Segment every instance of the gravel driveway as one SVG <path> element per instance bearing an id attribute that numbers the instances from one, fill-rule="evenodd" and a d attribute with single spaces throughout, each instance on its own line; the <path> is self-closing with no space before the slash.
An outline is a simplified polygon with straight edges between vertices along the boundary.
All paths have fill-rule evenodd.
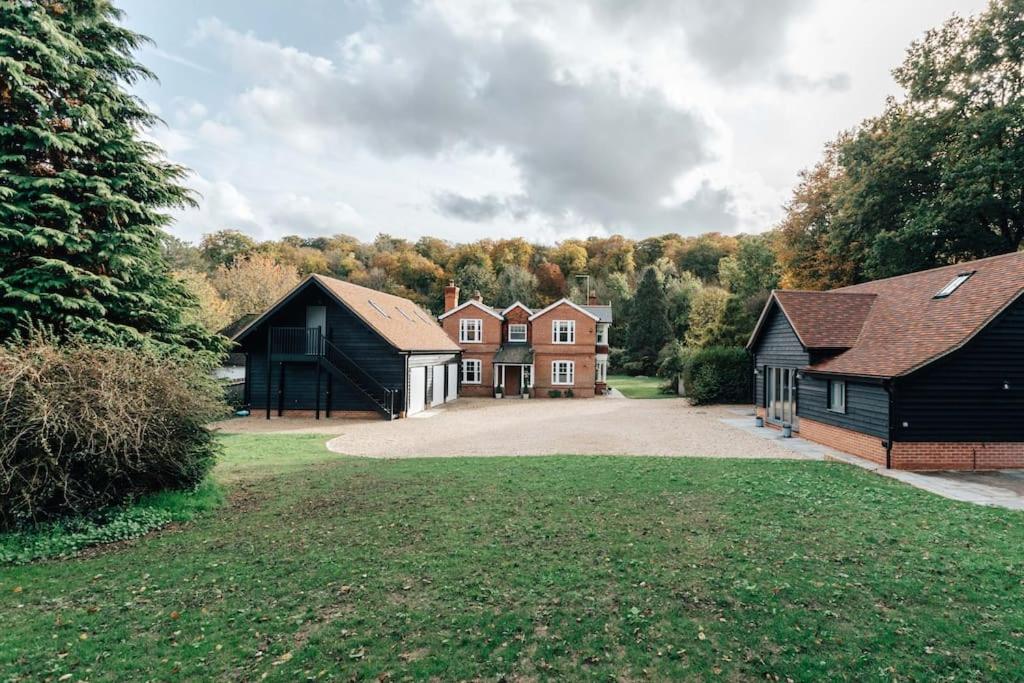
<path id="1" fill-rule="evenodd" d="M 339 420 L 275 419 L 268 421 L 259 417 L 231 420 L 220 424 L 220 429 L 230 432 L 313 432 L 336 436 L 327 443 L 330 450 L 349 455 L 378 458 L 577 454 L 685 456 L 801 459 L 798 453 L 719 422 L 722 417 L 738 417 L 736 407 L 691 407 L 685 399 L 640 400 L 603 398 L 568 400 L 505 400 L 461 398 L 455 403 L 406 419 L 389 422 L 382 420 Z"/>

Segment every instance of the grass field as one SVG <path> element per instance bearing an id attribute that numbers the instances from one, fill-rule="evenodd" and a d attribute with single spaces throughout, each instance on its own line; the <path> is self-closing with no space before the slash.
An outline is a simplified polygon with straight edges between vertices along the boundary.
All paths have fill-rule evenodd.
<path id="1" fill-rule="evenodd" d="M 625 395 L 630 398 L 644 399 L 673 398 L 675 394 L 661 392 L 660 388 L 665 381 L 664 379 L 657 377 L 618 375 L 609 375 L 607 379 L 609 385 L 619 390 Z"/>
<path id="2" fill-rule="evenodd" d="M 764 680 L 1019 680 L 1024 653 L 1024 515 L 954 503 L 841 464 L 656 458 L 560 457 L 379 461 L 330 455 L 316 436 L 230 436 L 218 475 L 229 497 L 225 507 L 134 542 L 93 550 L 80 558 L 0 569 L 0 680 L 266 680 L 413 678 L 510 678 Z"/>

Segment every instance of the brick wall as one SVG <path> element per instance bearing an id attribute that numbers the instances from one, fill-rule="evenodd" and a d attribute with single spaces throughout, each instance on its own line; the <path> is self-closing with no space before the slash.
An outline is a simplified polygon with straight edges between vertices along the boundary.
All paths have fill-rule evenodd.
<path id="1" fill-rule="evenodd" d="M 549 390 L 558 390 L 564 392 L 571 387 L 575 397 L 585 398 L 595 396 L 595 353 L 596 321 L 569 305 L 563 303 L 532 321 L 531 328 L 533 346 L 535 353 L 534 362 L 536 374 L 534 381 L 535 395 L 546 399 Z M 570 387 L 561 385 L 555 386 L 551 384 L 551 363 L 557 360 L 574 361 L 574 385 Z M 552 340 L 552 324 L 553 320 L 575 320 L 575 344 L 555 344 Z"/>
<path id="2" fill-rule="evenodd" d="M 877 437 L 807 419 L 802 417 L 799 423 L 800 437 L 873 461 L 872 462 L 884 465 L 886 461 L 886 449 L 882 444 L 883 440 Z"/>
<path id="3" fill-rule="evenodd" d="M 462 384 L 459 392 L 461 396 L 482 397 L 489 397 L 493 395 L 493 357 L 501 344 L 503 321 L 474 306 L 470 305 L 460 311 L 441 320 L 442 327 L 452 340 L 459 344 L 464 351 L 463 361 L 473 359 L 481 361 L 482 376 L 480 384 Z M 482 343 L 459 343 L 460 319 L 478 319 L 482 320 Z M 460 366 L 460 382 L 462 371 Z"/>
<path id="4" fill-rule="evenodd" d="M 329 419 L 366 419 L 381 418 L 380 414 L 374 411 L 332 410 Z M 283 409 L 281 418 L 315 418 L 315 411 L 302 409 Z M 255 418 L 265 419 L 265 409 L 258 409 L 252 412 L 252 417 Z M 326 409 L 321 409 L 320 415 L 320 419 L 327 419 Z M 278 419 L 277 411 L 275 407 L 271 412 L 272 419 Z"/>
<path id="5" fill-rule="evenodd" d="M 894 442 L 891 453 L 890 464 L 893 469 L 908 470 L 978 470 L 1016 468 L 1024 468 L 1024 442 Z M 800 424 L 800 436 L 807 439 L 869 460 L 882 465 L 886 463 L 886 450 L 880 438 L 802 418 Z"/>
<path id="6" fill-rule="evenodd" d="M 914 470 L 979 470 L 1024 467 L 1024 442 L 994 442 L 990 443 L 978 442 L 897 442 L 893 445 L 891 462 L 893 469 Z"/>

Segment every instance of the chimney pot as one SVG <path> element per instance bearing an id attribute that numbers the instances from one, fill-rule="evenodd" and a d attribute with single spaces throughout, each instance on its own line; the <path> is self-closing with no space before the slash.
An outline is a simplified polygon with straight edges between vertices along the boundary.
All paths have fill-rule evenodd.
<path id="1" fill-rule="evenodd" d="M 475 290 L 472 297 L 475 301 L 480 302 L 482 302 L 482 295 L 480 291 L 479 290 Z"/>
<path id="2" fill-rule="evenodd" d="M 448 284 L 444 289 L 444 311 L 447 312 L 457 307 L 459 303 L 459 288 L 455 285 L 454 280 L 449 280 Z"/>

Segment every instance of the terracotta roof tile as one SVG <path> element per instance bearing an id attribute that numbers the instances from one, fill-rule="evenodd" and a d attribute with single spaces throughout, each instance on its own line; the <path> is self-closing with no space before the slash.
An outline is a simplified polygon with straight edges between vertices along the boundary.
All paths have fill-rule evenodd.
<path id="1" fill-rule="evenodd" d="M 855 345 L 876 297 L 875 293 L 849 293 L 783 290 L 774 292 L 774 296 L 802 342 L 807 348 L 824 349 L 846 349 Z"/>
<path id="2" fill-rule="evenodd" d="M 339 299 L 355 313 L 400 351 L 461 351 L 460 347 L 453 341 L 431 315 L 410 300 L 322 275 L 312 275 L 311 277 Z"/>
<path id="3" fill-rule="evenodd" d="M 847 351 L 811 366 L 809 370 L 857 376 L 894 377 L 909 373 L 960 347 L 1024 292 L 1024 251 L 856 285 L 822 293 L 821 301 L 846 302 L 852 294 L 874 297 L 855 343 Z M 812 324 L 817 330 L 828 325 L 834 319 L 822 316 L 821 310 L 825 304 L 817 303 L 798 307 L 794 310 L 814 309 L 813 315 L 807 313 L 800 325 Z M 936 300 L 935 295 L 958 274 L 973 271 L 972 276 L 947 297 Z M 848 331 L 850 326 L 844 321 L 839 327 Z M 840 304 L 838 311 L 843 312 L 845 304 Z"/>

